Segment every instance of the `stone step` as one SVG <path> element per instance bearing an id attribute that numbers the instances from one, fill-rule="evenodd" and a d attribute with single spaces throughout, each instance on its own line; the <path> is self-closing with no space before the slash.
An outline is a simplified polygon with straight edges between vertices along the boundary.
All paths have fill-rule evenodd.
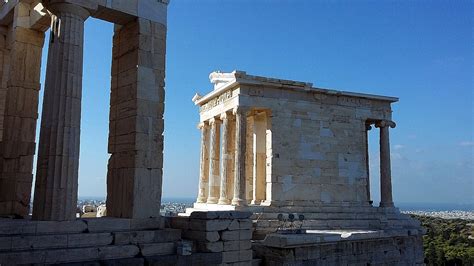
<path id="1" fill-rule="evenodd" d="M 278 220 L 279 215 L 283 214 L 283 218 L 287 219 L 289 214 L 293 214 L 295 218 L 298 219 L 299 215 L 303 215 L 305 219 L 325 220 L 338 219 L 386 219 L 389 217 L 399 219 L 403 219 L 405 215 L 387 215 L 380 213 L 365 213 L 343 212 L 339 212 L 335 213 L 281 213 L 263 213 L 258 216 L 256 220 L 264 219 L 269 220 Z"/>
<path id="2" fill-rule="evenodd" d="M 278 220 L 260 220 L 254 224 L 256 230 L 268 228 L 286 228 L 291 227 L 307 229 L 324 229 L 324 228 L 328 229 L 349 228 L 353 229 L 360 228 L 358 229 L 371 228 L 379 228 L 381 225 L 380 220 L 373 219 L 363 220 L 352 220 L 340 219 L 322 220 L 318 220 L 304 220 L 303 222 L 297 221 L 292 223 L 288 222 L 282 222 Z"/>
<path id="3" fill-rule="evenodd" d="M 14 252 L 0 252 L 0 265 L 35 264 L 51 264 L 90 261 L 127 258 L 131 258 L 140 254 L 140 250 L 138 246 L 134 245 L 115 246 L 111 246 L 78 248 L 55 249 Z"/>
<path id="4" fill-rule="evenodd" d="M 91 218 L 79 219 L 71 221 L 36 221 L 25 219 L 14 219 L 0 218 L 0 236 L 19 235 L 59 234 L 80 233 L 87 232 L 94 233 L 124 231 L 136 230 L 159 229 L 164 228 L 164 220 L 161 218 L 135 219 L 129 219 L 106 217 L 100 218 Z"/>
<path id="5" fill-rule="evenodd" d="M 222 253 L 193 253 L 193 254 L 186 256 L 171 255 L 165 256 L 164 255 L 160 256 L 153 256 L 145 257 L 145 265 L 152 266 L 178 266 L 201 265 L 222 265 Z"/>
<path id="6" fill-rule="evenodd" d="M 181 230 L 177 229 L 164 229 L 162 230 L 154 230 L 132 231 L 123 232 L 101 233 L 86 233 L 64 234 L 58 234 L 54 235 L 50 234 L 38 235 L 12 236 L 0 236 L 0 252 L 30 250 L 36 250 L 56 248 L 69 248 L 92 247 L 97 247 L 111 245 L 148 244 L 160 243 L 175 242 L 181 239 Z"/>
<path id="7" fill-rule="evenodd" d="M 20 251 L 0 252 L 0 265 L 35 264 L 47 264 L 68 263 L 89 261 L 104 260 L 123 259 L 137 257 L 153 256 L 176 255 L 176 243 L 172 242 L 168 242 L 166 243 L 159 243 L 132 245 L 112 245 L 91 247 L 47 249 Z"/>

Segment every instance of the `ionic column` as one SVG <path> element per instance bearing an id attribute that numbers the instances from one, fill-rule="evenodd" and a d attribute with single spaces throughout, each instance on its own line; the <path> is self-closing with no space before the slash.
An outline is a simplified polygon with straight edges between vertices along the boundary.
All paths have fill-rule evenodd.
<path id="1" fill-rule="evenodd" d="M 246 167 L 245 161 L 246 147 L 246 140 L 247 118 L 247 109 L 240 107 L 234 109 L 234 113 L 236 117 L 236 126 L 235 149 L 235 166 L 234 189 L 234 196 L 232 200 L 232 205 L 239 206 L 245 206 L 247 203 L 245 195 L 246 193 L 246 185 L 245 181 Z"/>
<path id="2" fill-rule="evenodd" d="M 76 5 L 59 3 L 48 5 L 48 9 L 52 14 L 52 27 L 49 48 L 40 136 L 33 214 L 33 219 L 40 220 L 71 220 L 76 218 L 79 156 L 82 84 L 83 62 L 83 44 L 84 22 L 89 15 L 88 11 Z"/>
<path id="3" fill-rule="evenodd" d="M 372 128 L 372 127 L 370 123 L 366 123 L 364 132 L 365 136 L 364 141 L 365 139 L 365 151 L 366 171 L 367 175 L 366 188 L 366 192 L 367 200 L 370 204 L 371 201 L 370 188 L 370 176 L 369 151 L 368 143 L 369 139 L 368 138 L 369 132 Z"/>
<path id="4" fill-rule="evenodd" d="M 205 203 L 207 200 L 209 184 L 209 142 L 210 138 L 209 133 L 209 126 L 208 122 L 203 122 L 198 125 L 201 131 L 201 145 L 200 168 L 199 191 L 197 203 Z"/>
<path id="5" fill-rule="evenodd" d="M 220 192 L 220 131 L 220 127 L 221 121 L 213 117 L 210 121 L 211 128 L 210 145 L 210 167 L 209 165 L 210 170 L 209 179 L 209 192 L 208 196 L 207 203 L 214 204 L 218 203 Z"/>
<path id="6" fill-rule="evenodd" d="M 389 130 L 389 127 L 393 128 L 397 125 L 393 122 L 384 120 L 376 123 L 376 127 L 381 129 L 380 130 L 380 182 L 381 198 L 380 207 L 393 207 L 394 205 L 392 197 L 391 168 L 390 155 Z"/>
<path id="7" fill-rule="evenodd" d="M 266 188 L 266 112 L 255 114 L 254 118 L 253 129 L 253 184 L 253 191 L 252 200 L 251 204 L 259 204 L 265 200 Z"/>
<path id="8" fill-rule="evenodd" d="M 230 170 L 231 155 L 229 149 L 229 141 L 231 132 L 230 130 L 231 128 L 229 118 L 229 114 L 223 113 L 220 118 L 223 122 L 222 143 L 222 159 L 221 163 L 220 192 L 220 197 L 218 203 L 224 205 L 230 204 L 230 200 L 227 191 L 227 189 L 230 177 L 231 169 Z"/>

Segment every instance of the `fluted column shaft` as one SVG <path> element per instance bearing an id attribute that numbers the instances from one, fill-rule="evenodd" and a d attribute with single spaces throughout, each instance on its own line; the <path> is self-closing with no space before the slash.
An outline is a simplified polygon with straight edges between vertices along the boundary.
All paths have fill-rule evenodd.
<path id="1" fill-rule="evenodd" d="M 200 167 L 199 190 L 197 201 L 199 203 L 204 203 L 207 201 L 209 184 L 209 141 L 210 139 L 209 132 L 210 134 L 208 122 L 199 123 L 199 127 L 201 131 L 201 146 Z"/>
<path id="2" fill-rule="evenodd" d="M 80 133 L 83 61 L 83 45 L 84 23 L 89 14 L 84 8 L 69 4 L 53 4 L 46 7 L 53 13 L 53 20 L 49 48 L 40 136 L 33 214 L 33 219 L 40 220 L 70 220 L 75 219 L 77 200 Z"/>
<path id="3" fill-rule="evenodd" d="M 391 168 L 390 155 L 389 129 L 390 127 L 394 128 L 396 123 L 389 121 L 381 121 L 376 124 L 376 127 L 380 128 L 380 184 L 381 198 L 380 207 L 393 207 L 394 205 L 392 195 Z"/>
<path id="4" fill-rule="evenodd" d="M 247 204 L 245 195 L 246 193 L 246 185 L 245 181 L 246 167 L 245 161 L 246 147 L 247 116 L 247 110 L 241 107 L 234 109 L 234 113 L 236 117 L 236 126 L 235 149 L 235 166 L 234 189 L 234 196 L 232 200 L 232 205 L 243 206 Z"/>
<path id="5" fill-rule="evenodd" d="M 259 204 L 265 200 L 266 188 L 266 112 L 256 113 L 254 117 L 253 130 L 253 185 L 253 192 L 251 204 Z"/>
<path id="6" fill-rule="evenodd" d="M 207 203 L 214 204 L 218 203 L 219 196 L 220 192 L 220 135 L 220 127 L 221 121 L 213 117 L 210 121 L 211 128 L 210 145 L 210 162 L 209 169 L 210 167 L 209 182 L 209 193 Z"/>
<path id="7" fill-rule="evenodd" d="M 364 132 L 365 150 L 365 155 L 366 171 L 367 175 L 366 184 L 366 194 L 367 200 L 370 204 L 371 200 L 370 187 L 370 167 L 369 162 L 370 158 L 369 157 L 369 149 L 368 144 L 369 138 L 368 140 L 369 132 L 372 128 L 373 127 L 369 124 L 371 123 L 366 123 Z"/>
<path id="8" fill-rule="evenodd" d="M 231 157 L 229 146 L 229 141 L 231 132 L 230 131 L 230 127 L 229 114 L 225 113 L 220 117 L 223 122 L 222 143 L 222 159 L 221 163 L 220 192 L 219 204 L 230 204 L 230 200 L 227 191 L 230 176 L 229 175 L 231 171 L 230 167 Z"/>

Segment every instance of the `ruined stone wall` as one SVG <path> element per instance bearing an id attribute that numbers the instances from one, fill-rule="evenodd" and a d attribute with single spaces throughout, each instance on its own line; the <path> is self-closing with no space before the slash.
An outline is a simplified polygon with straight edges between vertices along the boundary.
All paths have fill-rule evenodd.
<path id="1" fill-rule="evenodd" d="M 263 259 L 263 265 L 270 265 L 274 266 L 285 265 L 291 265 L 295 266 L 302 265 L 423 265 L 424 256 L 423 253 L 421 236 L 407 236 L 403 237 L 349 241 L 342 241 L 287 248 L 277 248 L 260 245 L 254 245 L 253 248 L 256 252 L 256 256 Z"/>
<path id="2" fill-rule="evenodd" d="M 192 241 L 193 245 L 192 252 L 199 255 L 202 264 L 189 264 L 193 265 L 252 265 L 253 253 L 251 247 L 252 231 L 252 222 L 250 219 L 251 213 L 245 212 L 223 211 L 217 212 L 195 212 L 191 213 L 190 217 L 173 217 L 169 219 L 170 227 L 182 230 L 182 239 Z"/>
<path id="3" fill-rule="evenodd" d="M 9 62 L 9 57 L 10 49 L 8 46 L 8 31 L 7 27 L 0 27 L 0 34 L 0 141 L 2 141 L 3 135 L 3 131 L 4 115 L 6 99 L 6 89 L 8 76 Z"/>
<path id="4" fill-rule="evenodd" d="M 0 157 L 2 161 L 0 165 L 0 214 L 13 214 L 17 216 L 28 216 L 33 176 L 32 172 L 35 150 L 36 124 L 38 116 L 38 101 L 40 86 L 40 74 L 42 50 L 44 42 L 44 33 L 26 28 L 19 23 L 9 28 L 7 47 L 11 47 L 9 56 L 8 69 L 2 69 L 8 71 L 6 85 L 2 78 L 2 85 L 5 104 L 3 126 L 3 135 L 0 145 Z M 18 6 L 15 19 L 21 21 L 27 11 L 27 7 Z"/>
<path id="5" fill-rule="evenodd" d="M 124 26 L 116 26 L 113 51 L 111 99 L 109 138 L 108 150 L 111 155 L 108 166 L 107 189 L 107 216 L 134 218 L 158 217 L 160 209 L 163 160 L 163 131 L 165 61 L 166 39 L 166 26 L 162 24 L 143 19 L 138 19 Z"/>
<path id="6" fill-rule="evenodd" d="M 273 205 L 288 205 L 309 206 L 321 204 L 328 205 L 339 205 L 343 202 L 354 205 L 368 205 L 367 190 L 366 133 L 366 120 L 371 119 L 391 119 L 390 102 L 385 102 L 355 97 L 324 94 L 313 89 L 303 90 L 296 90 L 267 87 L 248 87 L 240 88 L 241 105 L 271 110 L 271 172 L 272 189 L 270 198 Z"/>

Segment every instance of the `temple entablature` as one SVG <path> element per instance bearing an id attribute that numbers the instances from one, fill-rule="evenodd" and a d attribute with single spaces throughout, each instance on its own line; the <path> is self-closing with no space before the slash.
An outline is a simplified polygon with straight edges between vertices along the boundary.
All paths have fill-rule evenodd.
<path id="1" fill-rule="evenodd" d="M 137 18 L 145 19 L 165 25 L 167 22 L 167 6 L 170 0 L 129 0 L 125 1 L 119 0 L 83 0 L 79 1 L 75 0 L 10 0 L 1 3 L 0 10 L 0 26 L 6 26 L 12 23 L 15 12 L 20 12 L 19 16 L 24 17 L 19 21 L 15 21 L 15 23 L 21 23 L 21 26 L 37 30 L 46 31 L 50 25 L 50 13 L 48 10 L 48 6 L 60 3 L 69 4 L 83 8 L 89 12 L 91 17 L 122 25 L 126 24 Z M 20 6 L 20 9 L 15 11 L 16 6 Z"/>

